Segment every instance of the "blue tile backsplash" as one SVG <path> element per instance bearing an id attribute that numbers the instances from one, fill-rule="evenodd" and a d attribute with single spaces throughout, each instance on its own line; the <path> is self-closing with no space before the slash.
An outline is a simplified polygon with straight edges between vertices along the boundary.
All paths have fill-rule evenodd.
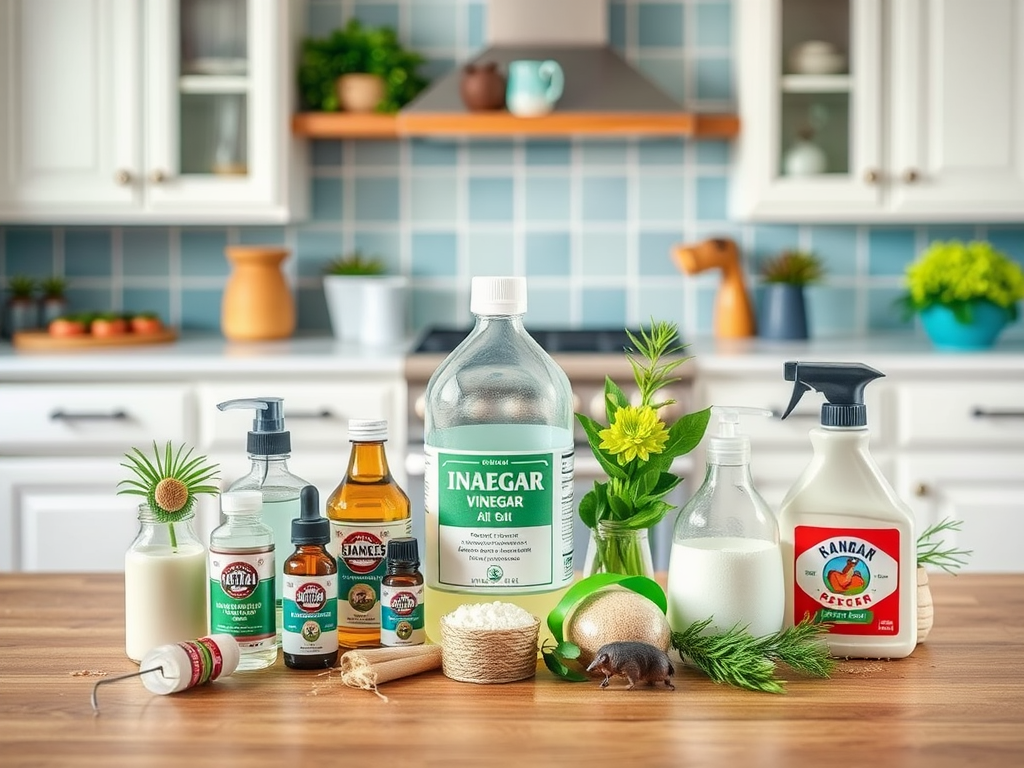
<path id="1" fill-rule="evenodd" d="M 678 322 L 686 336 L 710 334 L 718 274 L 682 276 L 669 257 L 673 245 L 713 236 L 731 236 L 739 242 L 756 300 L 758 262 L 787 248 L 813 249 L 826 261 L 826 283 L 807 292 L 813 335 L 858 334 L 909 327 L 893 308 L 905 266 L 934 239 L 985 237 L 1024 264 L 1024 227 L 971 225 L 825 226 L 752 225 L 729 219 L 731 144 L 725 140 L 513 140 L 310 141 L 308 147 L 311 204 L 309 220 L 286 226 L 242 227 L 0 227 L 0 285 L 15 274 L 68 276 L 73 307 L 155 311 L 185 330 L 219 331 L 221 296 L 229 269 L 222 250 L 230 243 L 284 243 L 293 253 L 284 266 L 296 290 L 299 330 L 313 332 L 330 330 L 319 277 L 326 261 L 356 249 L 381 257 L 392 271 L 411 276 L 413 331 L 430 324 L 468 324 L 468 287 L 472 274 L 515 273 L 531 277 L 528 322 L 540 326 L 633 326 L 654 316 Z M 699 109 L 733 109 L 735 71 L 732 0 L 609 0 L 609 42 L 672 96 Z M 323 37 L 354 15 L 370 25 L 395 25 L 402 40 L 428 57 L 427 74 L 443 73 L 485 45 L 486 0 L 309 0 L 306 33 Z"/>

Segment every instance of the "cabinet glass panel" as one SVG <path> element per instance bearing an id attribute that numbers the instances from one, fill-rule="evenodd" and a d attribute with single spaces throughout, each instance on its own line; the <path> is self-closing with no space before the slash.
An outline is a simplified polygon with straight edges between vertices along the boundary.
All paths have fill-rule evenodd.
<path id="1" fill-rule="evenodd" d="M 782 42 L 779 61 L 782 89 L 780 96 L 780 175 L 799 176 L 849 173 L 851 162 L 851 99 L 853 76 L 849 54 L 851 47 L 851 0 L 782 0 Z"/>
<path id="2" fill-rule="evenodd" d="M 247 173 L 247 153 L 249 69 L 247 31 L 247 0 L 180 0 L 180 148 L 180 173 L 185 174 L 243 175 Z"/>

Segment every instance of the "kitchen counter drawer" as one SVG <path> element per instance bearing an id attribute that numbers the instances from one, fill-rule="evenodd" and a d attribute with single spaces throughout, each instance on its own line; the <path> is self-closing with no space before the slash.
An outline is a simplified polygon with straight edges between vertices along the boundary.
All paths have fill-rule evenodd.
<path id="1" fill-rule="evenodd" d="M 80 385 L 20 384 L 3 386 L 4 409 L 0 422 L 0 454 L 13 455 L 43 452 L 78 453 L 121 453 L 134 446 L 144 450 L 155 440 L 159 445 L 167 441 L 184 442 L 192 438 L 188 416 L 188 388 L 183 386 L 148 384 L 116 385 Z"/>
<path id="2" fill-rule="evenodd" d="M 946 383 L 917 382 L 903 385 L 899 388 L 899 441 L 901 446 L 917 448 L 970 446 L 999 447 L 1024 446 L 1024 381 L 979 383 L 974 381 L 957 386 Z"/>
<path id="3" fill-rule="evenodd" d="M 198 390 L 200 445 L 204 452 L 245 452 L 247 433 L 252 429 L 255 416 L 255 409 L 233 409 L 221 412 L 216 404 L 232 399 L 270 397 L 282 397 L 285 427 L 291 434 L 291 440 L 294 456 L 300 451 L 325 449 L 337 452 L 345 460 L 348 455 L 348 420 L 354 418 L 388 419 L 389 440 L 395 445 L 404 446 L 406 429 L 403 419 L 406 398 L 404 381 L 397 377 L 351 381 L 297 383 L 286 381 L 262 381 L 257 385 L 246 383 L 221 383 L 201 385 Z"/>

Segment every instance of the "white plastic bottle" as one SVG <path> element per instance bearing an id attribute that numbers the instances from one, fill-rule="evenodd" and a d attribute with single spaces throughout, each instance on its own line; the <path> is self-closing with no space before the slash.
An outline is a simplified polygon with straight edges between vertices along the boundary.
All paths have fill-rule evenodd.
<path id="1" fill-rule="evenodd" d="M 212 532 L 209 550 L 210 602 L 210 625 L 212 633 L 231 634 L 239 644 L 240 656 L 238 671 L 259 670 L 273 665 L 277 657 L 275 603 L 275 555 L 272 530 L 260 518 L 262 496 L 259 491 L 235 491 L 221 494 L 221 509 L 227 521 Z"/>
<path id="2" fill-rule="evenodd" d="M 825 639 L 834 656 L 866 658 L 904 658 L 914 650 L 917 640 L 915 527 L 912 509 L 900 500 L 871 457 L 863 392 L 867 383 L 885 374 L 860 363 L 822 363 L 786 362 L 784 372 L 786 380 L 794 382 L 794 391 L 786 416 L 809 388 L 822 393 L 828 402 L 822 405 L 821 426 L 810 431 L 814 457 L 784 498 L 779 515 L 786 582 L 786 626 L 790 626 L 807 616 L 833 624 Z"/>
<path id="3" fill-rule="evenodd" d="M 778 524 L 771 509 L 754 486 L 750 470 L 750 445 L 748 437 L 737 432 L 740 414 L 770 416 L 772 412 L 756 408 L 715 406 L 712 410 L 719 418 L 719 434 L 711 437 L 707 451 L 705 481 L 679 513 L 674 530 L 667 585 L 668 619 L 673 631 L 682 631 L 695 622 L 713 618 L 706 634 L 724 632 L 738 625 L 757 637 L 777 632 L 782 628 L 785 598 L 785 586 Z"/>
<path id="4" fill-rule="evenodd" d="M 543 622 L 573 579 L 573 411 L 570 384 L 565 374 L 527 332 L 522 324 L 527 302 L 524 277 L 474 277 L 472 283 L 471 310 L 476 317 L 475 327 L 433 374 L 427 386 L 425 417 L 425 509 L 426 513 L 425 604 L 427 637 L 440 642 L 439 618 L 462 604 L 502 601 L 516 603 Z"/>
<path id="5" fill-rule="evenodd" d="M 145 654 L 140 665 L 142 683 L 150 692 L 163 695 L 179 692 L 232 674 L 237 668 L 240 656 L 238 645 L 233 636 L 228 634 L 214 634 L 196 640 L 158 646 Z"/>

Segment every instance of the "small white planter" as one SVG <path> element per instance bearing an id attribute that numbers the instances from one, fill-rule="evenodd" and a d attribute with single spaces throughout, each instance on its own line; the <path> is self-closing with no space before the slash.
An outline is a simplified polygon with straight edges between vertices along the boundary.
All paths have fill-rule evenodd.
<path id="1" fill-rule="evenodd" d="M 369 276 L 325 275 L 323 279 L 326 301 L 334 336 L 341 341 L 366 346 L 387 346 L 402 343 L 407 333 L 408 278 L 401 276 Z"/>

